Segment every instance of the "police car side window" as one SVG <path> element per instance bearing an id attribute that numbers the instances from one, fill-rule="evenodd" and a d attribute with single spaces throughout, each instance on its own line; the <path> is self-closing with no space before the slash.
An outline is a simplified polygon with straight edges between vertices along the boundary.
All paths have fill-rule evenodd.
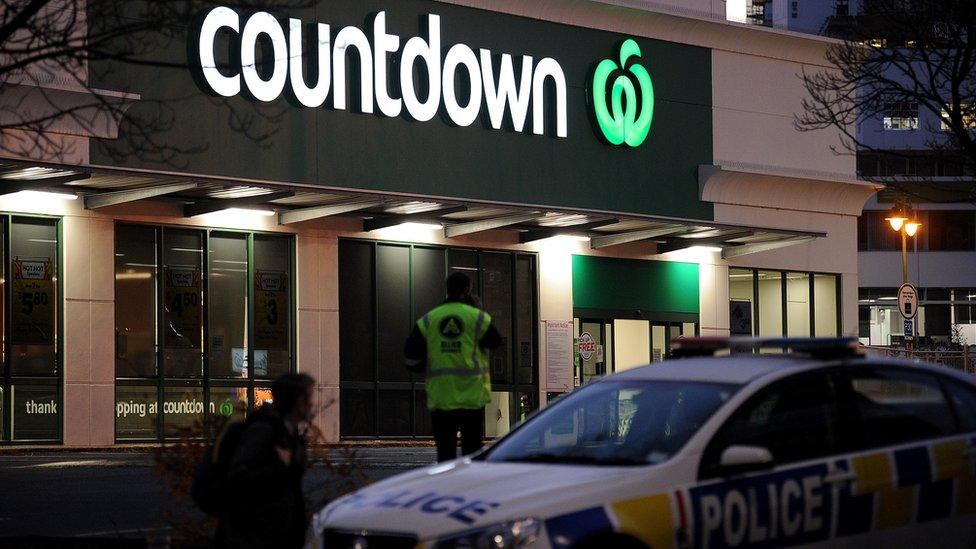
<path id="1" fill-rule="evenodd" d="M 956 415 L 959 431 L 967 433 L 976 431 L 976 389 L 959 381 L 943 377 L 943 382 Z"/>
<path id="2" fill-rule="evenodd" d="M 775 383 L 760 391 L 734 412 L 708 445 L 702 459 L 700 478 L 707 479 L 721 475 L 719 464 L 721 453 L 727 448 L 734 445 L 743 445 L 764 447 L 772 453 L 776 465 L 813 459 L 835 453 L 835 435 L 837 424 L 833 393 L 828 376 L 821 372 L 795 375 Z"/>
<path id="3" fill-rule="evenodd" d="M 838 372 L 838 382 L 844 386 L 845 408 L 851 410 L 860 420 L 860 440 L 859 449 L 869 449 L 950 435 L 956 431 L 953 414 L 937 379 L 927 373 L 891 368 L 857 368 Z"/>

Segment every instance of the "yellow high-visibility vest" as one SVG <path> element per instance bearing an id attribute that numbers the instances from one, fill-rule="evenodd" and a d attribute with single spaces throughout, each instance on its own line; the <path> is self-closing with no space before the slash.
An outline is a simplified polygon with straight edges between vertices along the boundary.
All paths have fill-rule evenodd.
<path id="1" fill-rule="evenodd" d="M 461 302 L 447 302 L 431 310 L 416 322 L 427 343 L 427 355 L 426 390 L 429 410 L 476 409 L 484 407 L 490 400 L 491 383 L 487 351 L 478 344 L 490 326 L 491 318 L 487 312 Z"/>

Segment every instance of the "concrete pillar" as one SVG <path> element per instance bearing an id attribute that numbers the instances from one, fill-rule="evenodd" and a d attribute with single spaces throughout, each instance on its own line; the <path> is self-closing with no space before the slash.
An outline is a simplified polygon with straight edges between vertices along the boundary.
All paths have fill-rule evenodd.
<path id="1" fill-rule="evenodd" d="M 298 305 L 297 332 L 297 367 L 299 372 L 307 373 L 316 379 L 316 401 L 322 408 L 315 420 L 317 426 L 328 441 L 337 441 L 339 437 L 339 348 L 338 238 L 334 235 L 302 234 L 297 236 L 297 281 L 298 291 L 296 297 Z"/>
<path id="2" fill-rule="evenodd" d="M 729 313 L 729 269 L 727 265 L 713 264 L 702 262 L 699 266 L 700 330 L 701 336 L 728 336 L 730 328 Z"/>
<path id="3" fill-rule="evenodd" d="M 563 246 L 556 244 L 539 251 L 538 260 L 539 278 L 539 329 L 537 341 L 539 341 L 539 399 L 540 407 L 545 405 L 547 389 L 547 348 L 545 322 L 551 320 L 573 321 L 573 296 L 572 249 L 571 245 Z"/>
<path id="4" fill-rule="evenodd" d="M 66 446 L 108 446 L 114 444 L 114 387 L 115 383 L 114 346 L 114 225 L 111 219 L 99 219 L 83 216 L 65 216 L 63 220 L 64 255 L 60 271 L 64 282 L 64 358 L 64 442 Z"/>

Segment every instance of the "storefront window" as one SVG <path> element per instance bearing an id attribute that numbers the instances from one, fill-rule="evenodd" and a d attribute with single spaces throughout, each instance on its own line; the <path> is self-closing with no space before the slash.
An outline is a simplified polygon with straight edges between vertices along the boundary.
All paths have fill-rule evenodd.
<path id="1" fill-rule="evenodd" d="M 265 400 L 264 389 L 253 386 L 259 380 L 272 378 L 292 368 L 292 237 L 130 225 L 116 226 L 116 438 L 120 440 L 147 440 L 176 436 L 207 414 L 238 417 Z"/>
<path id="2" fill-rule="evenodd" d="M 754 335 L 755 304 L 754 293 L 754 271 L 746 269 L 734 269 L 730 269 L 729 282 L 730 306 L 730 331 L 731 335 L 749 336 Z"/>
<path id="3" fill-rule="evenodd" d="M 12 302 L 10 322 L 11 354 L 11 370 L 13 375 L 36 375 L 49 376 L 58 374 L 58 364 L 56 358 L 56 315 L 57 296 L 56 287 L 57 229 L 55 225 L 45 220 L 21 219 L 15 218 L 12 224 L 10 246 L 12 278 Z"/>
<path id="4" fill-rule="evenodd" d="M 833 275 L 814 274 L 814 312 L 815 326 L 814 335 L 818 337 L 826 337 L 835 336 L 840 333 L 838 322 L 838 277 Z"/>
<path id="5" fill-rule="evenodd" d="M 211 376 L 215 378 L 247 379 L 249 375 L 247 370 L 249 351 L 246 340 L 247 328 L 247 299 L 248 285 L 247 236 L 240 234 L 223 234 L 213 233 L 209 241 L 209 296 L 212 303 L 218 305 L 209 307 L 209 356 Z M 267 361 L 260 364 L 255 360 L 255 375 L 267 374 Z"/>
<path id="6" fill-rule="evenodd" d="M 416 319 L 444 300 L 444 280 L 450 272 L 463 272 L 471 278 L 473 286 L 503 337 L 502 347 L 490 353 L 493 396 L 486 418 L 486 431 L 492 436 L 503 434 L 525 413 L 521 407 L 534 405 L 535 399 L 516 398 L 516 394 L 534 394 L 537 389 L 535 255 L 428 246 L 341 240 L 339 249 L 340 335 L 340 431 L 342 437 L 406 437 L 429 436 L 431 432 L 422 377 L 408 373 L 403 362 L 403 345 Z"/>
<path id="7" fill-rule="evenodd" d="M 834 337 L 839 335 L 840 313 L 838 296 L 839 276 L 831 274 L 775 271 L 731 268 L 729 272 L 730 322 L 730 335 L 754 335 L 757 322 L 759 327 L 759 335 L 767 337 L 789 336 L 794 337 Z"/>
<path id="8" fill-rule="evenodd" d="M 811 280 L 810 275 L 806 273 L 791 273 L 786 274 L 787 296 L 787 335 L 795 337 L 808 337 L 812 335 L 810 322 L 811 308 L 810 296 L 811 292 L 810 284 Z"/>
<path id="9" fill-rule="evenodd" d="M 45 219 L 3 216 L 0 220 L 0 250 L 9 248 L 9 254 L 0 254 L 0 329 L 3 339 L 0 352 L 0 441 L 58 441 L 61 437 L 61 371 L 58 326 L 60 292 L 58 276 L 58 221 Z"/>
<path id="10" fill-rule="evenodd" d="M 203 372 L 202 341 L 203 327 L 203 233 L 199 231 L 167 229 L 163 231 L 163 341 L 164 349 L 163 372 L 166 377 L 200 377 Z"/>
<path id="11" fill-rule="evenodd" d="M 157 230 L 145 227 L 130 227 L 124 232 L 125 238 L 116 240 L 115 267 L 116 369 L 117 377 L 153 377 L 157 375 L 157 335 L 156 326 L 158 265 L 157 260 Z"/>
<path id="12" fill-rule="evenodd" d="M 757 297 L 759 317 L 759 336 L 779 336 L 784 335 L 783 316 L 784 305 L 783 278 L 783 273 L 774 271 L 758 271 L 758 293 Z"/>
<path id="13" fill-rule="evenodd" d="M 254 320 L 255 376 L 272 379 L 289 371 L 291 363 L 291 343 L 290 339 L 291 313 L 291 240 L 257 234 L 254 238 Z"/>

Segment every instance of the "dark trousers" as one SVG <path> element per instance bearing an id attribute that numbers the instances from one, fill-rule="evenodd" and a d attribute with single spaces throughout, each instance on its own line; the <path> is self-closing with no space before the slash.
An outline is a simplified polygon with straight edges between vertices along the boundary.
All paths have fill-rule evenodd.
<path id="1" fill-rule="evenodd" d="M 437 449 L 437 456 L 438 462 L 452 460 L 457 458 L 457 432 L 461 432 L 461 439 L 462 455 L 467 455 L 475 452 L 482 447 L 484 435 L 484 408 L 478 409 L 436 410 L 431 410 L 432 429 Z"/>

